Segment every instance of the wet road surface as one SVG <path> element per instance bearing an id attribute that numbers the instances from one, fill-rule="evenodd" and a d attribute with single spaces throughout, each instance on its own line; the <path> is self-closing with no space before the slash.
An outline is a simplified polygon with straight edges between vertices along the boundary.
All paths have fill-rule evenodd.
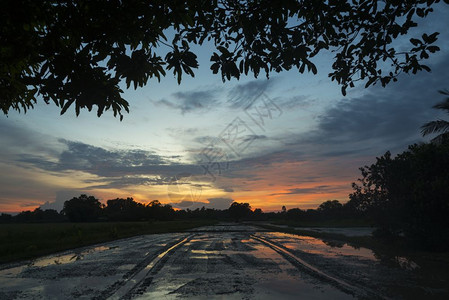
<path id="1" fill-rule="evenodd" d="M 202 227 L 189 232 L 140 236 L 83 248 L 12 265 L 0 265 L 0 299 L 167 299 L 182 298 L 205 299 L 371 299 L 406 298 L 424 292 L 416 285 L 418 264 L 404 260 L 402 265 L 389 266 L 381 263 L 369 249 L 351 247 L 345 244 L 333 245 L 314 238 L 273 232 L 265 232 L 259 228 L 248 225 L 220 224 L 216 226 Z M 434 295 L 438 297 L 438 290 Z"/>

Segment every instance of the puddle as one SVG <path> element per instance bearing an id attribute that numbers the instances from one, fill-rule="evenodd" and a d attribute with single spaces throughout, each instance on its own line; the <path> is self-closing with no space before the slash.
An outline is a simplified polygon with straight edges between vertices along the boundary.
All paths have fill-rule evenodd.
<path id="1" fill-rule="evenodd" d="M 193 253 L 206 254 L 210 254 L 215 255 L 220 253 L 220 251 L 214 250 L 198 250 L 192 249 L 191 252 Z"/>
<path id="2" fill-rule="evenodd" d="M 353 297 L 329 285 L 323 284 L 305 274 L 298 272 L 298 270 L 288 263 L 276 252 L 274 250 L 263 245 L 254 245 L 255 250 L 254 256 L 261 257 L 273 262 L 279 269 L 274 276 L 270 276 L 268 280 L 265 278 L 261 278 L 255 286 L 255 298 L 258 299 L 354 299 Z"/>
<path id="3" fill-rule="evenodd" d="M 16 267 L 0 270 L 0 276 L 3 277 L 15 277 L 19 274 L 26 268 L 28 267 L 27 265 L 24 265 Z"/>
<path id="4" fill-rule="evenodd" d="M 322 255 L 326 257 L 349 256 L 355 256 L 374 261 L 378 260 L 370 249 L 361 247 L 360 248 L 356 248 L 344 243 L 329 241 L 325 241 L 316 238 L 305 236 L 298 236 L 282 233 L 269 233 L 269 237 L 279 242 L 288 249 L 301 251 L 312 254 Z"/>
<path id="5" fill-rule="evenodd" d="M 226 254 L 230 254 L 236 251 L 222 250 L 197 250 L 193 249 L 192 248 L 191 253 L 195 255 L 193 255 L 189 256 L 189 259 L 211 259 L 211 255 L 212 256 L 215 258 L 221 258 L 225 257 Z"/>
<path id="6" fill-rule="evenodd" d="M 188 258 L 193 259 L 205 259 L 205 260 L 209 259 L 209 256 L 191 256 Z"/>
<path id="7" fill-rule="evenodd" d="M 40 267 L 45 267 L 51 265 L 59 265 L 64 264 L 71 263 L 75 261 L 83 259 L 83 255 L 81 253 L 79 254 L 70 254 L 56 257 L 52 257 L 44 258 L 36 260 L 29 265 L 31 268 L 31 266 Z"/>
<path id="8" fill-rule="evenodd" d="M 337 241 L 325 240 L 307 236 L 299 236 L 283 233 L 271 233 L 267 235 L 272 239 L 280 243 L 288 249 L 301 251 L 306 253 L 319 255 L 330 258 L 345 257 L 352 257 L 356 259 L 364 259 L 401 268 L 407 270 L 416 270 L 420 268 L 420 266 L 408 258 L 400 256 L 392 256 L 387 259 L 381 258 L 368 248 L 360 247 L 354 247 L 346 243 Z"/>
<path id="9" fill-rule="evenodd" d="M 374 229 L 370 227 L 346 227 L 338 228 L 318 227 L 294 227 L 294 229 L 299 230 L 303 230 L 321 232 L 333 233 L 340 234 L 353 237 L 358 236 L 371 236 Z"/>
<path id="10" fill-rule="evenodd" d="M 41 258 L 38 258 L 25 265 L 23 265 L 6 269 L 0 270 L 0 276 L 5 277 L 14 277 L 22 273 L 23 270 L 30 267 L 45 267 L 53 265 L 60 265 L 67 264 L 84 259 L 85 256 L 90 254 L 104 251 L 117 248 L 118 247 L 97 246 L 99 247 L 90 248 L 78 253 L 75 252 L 67 254 L 61 255 L 46 256 Z"/>
<path id="11" fill-rule="evenodd" d="M 53 265 L 58 265 L 71 263 L 75 261 L 82 260 L 86 255 L 91 254 L 96 252 L 100 252 L 116 248 L 118 247 L 97 246 L 99 247 L 90 248 L 86 250 L 79 253 L 72 253 L 64 255 L 46 257 L 38 259 L 32 262 L 29 266 L 42 267 Z"/>

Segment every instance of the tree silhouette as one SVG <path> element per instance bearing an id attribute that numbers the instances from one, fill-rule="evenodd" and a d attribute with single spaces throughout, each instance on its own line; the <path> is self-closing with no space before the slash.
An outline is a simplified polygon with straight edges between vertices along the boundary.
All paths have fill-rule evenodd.
<path id="1" fill-rule="evenodd" d="M 325 218 L 335 218 L 343 214 L 343 205 L 337 200 L 328 200 L 322 203 L 321 203 L 317 209 L 322 215 Z"/>
<path id="2" fill-rule="evenodd" d="M 449 141 L 449 121 L 443 120 L 438 120 L 434 121 L 431 121 L 425 124 L 421 127 L 422 131 L 421 132 L 423 136 L 435 133 L 440 133 L 436 137 L 432 139 L 432 143 L 433 142 L 441 143 L 445 141 Z M 433 108 L 442 110 L 449 114 L 449 98 L 448 96 L 445 100 L 433 106 Z M 449 95 L 449 91 L 445 90 L 439 92 L 444 95 Z"/>
<path id="3" fill-rule="evenodd" d="M 140 220 L 145 218 L 145 206 L 142 204 L 134 201 L 133 198 L 128 197 L 127 199 L 119 198 L 107 201 L 107 205 L 105 209 L 106 215 L 108 220 L 123 221 Z"/>
<path id="4" fill-rule="evenodd" d="M 355 82 L 362 81 L 368 86 L 379 82 L 384 86 L 400 74 L 430 69 L 420 62 L 439 49 L 435 44 L 438 32 L 411 38 L 408 47 L 402 44 L 400 53 L 392 45 L 396 38 L 407 35 L 411 28 L 417 26 L 417 20 L 427 16 L 440 0 L 374 1 L 308 1 L 290 0 L 280 1 L 262 0 L 236 1 L 232 0 L 214 1 L 185 0 L 181 1 L 154 0 L 114 1 L 105 0 L 67 1 L 44 0 L 38 1 L 19 1 L 5 0 L 0 15 L 0 106 L 5 115 L 10 110 L 31 109 L 39 97 L 47 103 L 51 102 L 60 107 L 62 115 L 73 104 L 77 115 L 84 109 L 92 110 L 96 106 L 98 116 L 110 109 L 121 118 L 123 110 L 128 112 L 129 104 L 122 96 L 121 81 L 135 88 L 145 86 L 150 78 L 159 79 L 171 70 L 180 84 L 183 73 L 193 77 L 198 64 L 197 57 L 191 50 L 192 45 L 211 45 L 211 69 L 214 74 L 220 73 L 223 81 L 252 73 L 256 78 L 263 70 L 268 77 L 270 73 L 296 68 L 300 73 L 308 72 L 317 73 L 317 69 L 312 60 L 319 52 L 330 51 L 335 55 L 331 66 L 333 70 L 328 76 L 341 85 L 343 95 L 347 87 L 353 87 Z"/>
<path id="5" fill-rule="evenodd" d="M 389 152 L 382 156 L 377 158 L 375 164 L 361 168 L 362 176 L 358 184 L 353 184 L 354 191 L 350 196 L 349 205 L 366 212 L 378 228 L 378 233 L 394 236 L 402 234 L 409 240 L 422 247 L 449 247 L 449 172 L 449 143 L 438 144 L 433 143 L 429 144 L 410 145 L 408 150 L 392 158 Z"/>
<path id="6" fill-rule="evenodd" d="M 64 207 L 62 211 L 67 217 L 70 221 L 75 222 L 80 222 L 97 221 L 101 214 L 103 205 L 93 196 L 88 196 L 85 194 L 83 194 L 78 197 L 75 197 L 70 200 L 64 202 Z"/>
<path id="7" fill-rule="evenodd" d="M 167 204 L 164 205 L 157 200 L 152 200 L 146 207 L 146 216 L 151 219 L 164 220 L 172 220 L 174 217 L 174 211 L 171 205 Z"/>
<path id="8" fill-rule="evenodd" d="M 0 216 L 0 223 L 7 223 L 11 222 L 11 221 L 13 218 L 13 216 L 9 214 L 3 213 L 1 213 Z"/>
<path id="9" fill-rule="evenodd" d="M 252 216 L 253 219 L 256 220 L 262 220 L 264 218 L 264 214 L 262 210 L 263 209 L 257 208 L 256 208 L 253 213 Z"/>
<path id="10" fill-rule="evenodd" d="M 249 216 L 251 213 L 251 207 L 249 203 L 243 203 L 233 202 L 229 208 L 228 210 L 231 217 L 237 222 L 244 218 Z"/>
<path id="11" fill-rule="evenodd" d="M 330 212 L 338 210 L 339 210 L 344 206 L 337 200 L 327 200 L 319 205 L 318 210 L 324 212 Z"/>

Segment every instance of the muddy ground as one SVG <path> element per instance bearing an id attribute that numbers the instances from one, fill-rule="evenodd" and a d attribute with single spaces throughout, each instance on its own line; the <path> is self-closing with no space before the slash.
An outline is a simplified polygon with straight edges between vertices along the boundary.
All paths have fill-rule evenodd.
<path id="1" fill-rule="evenodd" d="M 355 248 L 342 243 L 295 235 L 264 231 L 260 228 L 248 225 L 222 224 L 199 228 L 186 233 L 163 234 L 140 236 L 78 249 L 40 258 L 36 260 L 0 266 L 0 299 L 166 299 L 181 298 L 204 299 L 416 299 L 422 298 L 449 299 L 449 295 L 445 279 L 438 275 L 433 278 L 431 271 L 404 257 L 382 257 L 365 248 Z"/>

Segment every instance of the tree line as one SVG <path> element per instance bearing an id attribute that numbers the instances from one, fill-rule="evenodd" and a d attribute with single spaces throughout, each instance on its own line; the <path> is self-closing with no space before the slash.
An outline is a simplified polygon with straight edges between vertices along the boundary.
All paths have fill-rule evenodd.
<path id="1" fill-rule="evenodd" d="M 291 220 L 304 220 L 313 221 L 347 217 L 351 216 L 346 204 L 342 204 L 337 200 L 329 200 L 324 202 L 316 209 L 303 210 L 298 208 L 294 208 L 287 211 L 285 207 L 279 212 L 264 212 L 259 208 L 253 209 L 249 203 L 245 203 L 233 202 L 228 209 L 222 210 L 202 207 L 194 209 L 176 210 L 169 204 L 163 204 L 156 199 L 147 204 L 140 203 L 130 197 L 107 200 L 106 204 L 101 203 L 95 196 L 83 194 L 65 201 L 63 209 L 59 212 L 53 209 L 46 209 L 44 210 L 39 207 L 32 211 L 24 211 L 14 216 L 4 213 L 0 214 L 0 223 L 28 223 L 51 222 L 96 222 L 119 221 L 143 221 L 154 220 L 167 221 L 177 219 L 211 219 L 233 221 L 257 221 L 280 220 L 286 219 Z"/>

